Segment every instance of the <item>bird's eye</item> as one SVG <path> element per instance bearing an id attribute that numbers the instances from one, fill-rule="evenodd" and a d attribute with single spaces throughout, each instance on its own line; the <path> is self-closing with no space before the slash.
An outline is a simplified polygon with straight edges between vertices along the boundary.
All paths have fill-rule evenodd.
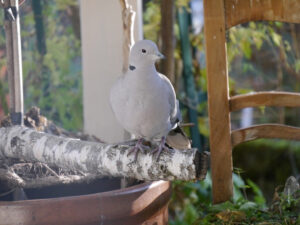
<path id="1" fill-rule="evenodd" d="M 144 49 L 142 49 L 142 53 L 146 53 L 146 50 Z"/>

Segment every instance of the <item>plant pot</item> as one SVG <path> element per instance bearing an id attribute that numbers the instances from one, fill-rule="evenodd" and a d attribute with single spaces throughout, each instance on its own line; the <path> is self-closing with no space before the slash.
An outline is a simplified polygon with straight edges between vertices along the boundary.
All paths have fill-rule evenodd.
<path id="1" fill-rule="evenodd" d="M 144 183 L 127 188 L 99 193 L 75 196 L 46 199 L 42 199 L 18 201 L 0 201 L 0 225 L 12 225 L 16 224 L 21 225 L 76 225 L 80 224 L 89 225 L 95 224 L 100 225 L 134 225 L 138 224 L 145 225 L 163 225 L 167 224 L 168 218 L 168 205 L 171 195 L 171 183 L 166 181 L 156 181 L 154 182 Z"/>

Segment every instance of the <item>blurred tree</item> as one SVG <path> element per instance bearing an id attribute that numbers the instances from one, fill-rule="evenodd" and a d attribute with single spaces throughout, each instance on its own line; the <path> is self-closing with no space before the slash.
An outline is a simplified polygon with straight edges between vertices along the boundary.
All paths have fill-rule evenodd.
<path id="1" fill-rule="evenodd" d="M 78 130 L 82 129 L 82 99 L 81 60 L 80 35 L 78 33 L 78 27 L 74 26 L 73 17 L 78 18 L 79 14 L 70 13 L 70 8 L 78 12 L 78 1 L 74 0 L 62 1 L 56 1 L 52 0 L 48 1 L 32 0 L 28 0 L 21 6 L 21 23 L 24 79 L 24 90 L 25 108 L 29 108 L 34 105 L 40 107 L 43 114 L 63 127 L 72 130 Z M 5 59 L 0 59 L 0 64 L 3 64 Z M 4 40 L 0 40 L 0 47 Z"/>

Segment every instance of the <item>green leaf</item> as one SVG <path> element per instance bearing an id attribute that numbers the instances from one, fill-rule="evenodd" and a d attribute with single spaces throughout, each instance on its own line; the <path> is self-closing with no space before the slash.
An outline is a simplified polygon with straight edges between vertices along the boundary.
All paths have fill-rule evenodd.
<path id="1" fill-rule="evenodd" d="M 240 210 L 248 211 L 249 210 L 253 209 L 258 208 L 258 205 L 254 202 L 249 201 L 247 202 L 246 202 L 240 206 Z"/>
<path id="2" fill-rule="evenodd" d="M 255 203 L 256 203 L 263 208 L 267 207 L 266 206 L 266 201 L 261 190 L 260 189 L 254 182 L 249 179 L 246 179 L 247 183 L 251 188 L 254 193 L 254 199 Z"/>
<path id="3" fill-rule="evenodd" d="M 249 42 L 246 40 L 245 39 L 242 43 L 241 47 L 244 54 L 247 59 L 251 59 L 250 58 L 252 54 L 252 50 L 251 47 L 250 42 Z"/>
<path id="4" fill-rule="evenodd" d="M 295 70 L 297 73 L 300 72 L 300 59 L 297 59 L 295 62 Z"/>
<path id="5" fill-rule="evenodd" d="M 272 39 L 276 46 L 280 46 L 281 40 L 281 36 L 278 34 L 274 32 L 272 32 L 271 35 Z"/>

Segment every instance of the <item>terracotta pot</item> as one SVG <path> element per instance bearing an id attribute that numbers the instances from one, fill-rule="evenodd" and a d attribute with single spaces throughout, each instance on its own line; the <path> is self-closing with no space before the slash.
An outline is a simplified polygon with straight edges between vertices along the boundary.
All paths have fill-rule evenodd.
<path id="1" fill-rule="evenodd" d="M 0 225 L 11 225 L 15 224 L 22 225 L 76 225 L 80 224 L 89 225 L 95 224 L 100 225 L 134 225 L 138 224 L 145 225 L 163 225 L 167 224 L 168 218 L 168 203 L 171 196 L 171 186 L 170 182 L 164 181 L 157 181 L 133 186 L 128 188 L 100 193 L 76 196 L 47 199 L 43 199 L 19 201 L 7 202 L 9 201 L 0 201 Z"/>

